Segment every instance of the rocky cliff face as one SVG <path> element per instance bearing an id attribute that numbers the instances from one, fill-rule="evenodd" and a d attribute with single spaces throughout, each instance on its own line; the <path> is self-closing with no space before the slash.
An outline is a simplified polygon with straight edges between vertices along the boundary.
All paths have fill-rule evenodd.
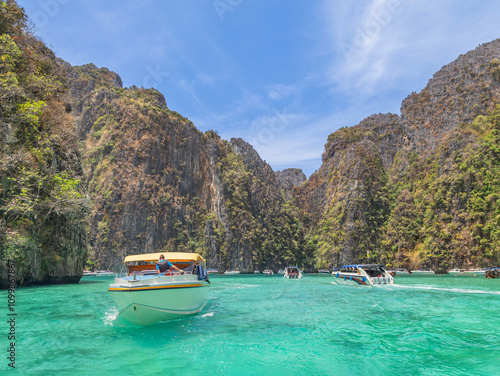
<path id="1" fill-rule="evenodd" d="M 8 283 L 7 262 L 12 261 L 15 266 L 15 279 L 17 285 L 76 282 L 81 278 L 87 254 L 85 220 L 88 205 L 85 180 L 81 164 L 76 130 L 64 73 L 56 62 L 56 57 L 46 46 L 27 31 L 25 13 L 12 1 L 0 3 L 0 50 L 2 54 L 0 65 L 0 188 L 0 287 L 6 287 Z"/>
<path id="2" fill-rule="evenodd" d="M 472 161 L 482 153 L 491 157 L 483 163 L 489 165 L 497 163 L 486 140 L 495 134 L 495 106 L 499 104 L 500 40 L 495 40 L 467 53 L 435 74 L 422 92 L 412 94 L 402 102 L 401 117 L 392 114 L 371 116 L 354 127 L 342 128 L 329 136 L 321 168 L 300 188 L 293 191 L 296 200 L 306 216 L 313 219 L 308 227 L 308 236 L 315 239 L 318 266 L 338 266 L 343 263 L 375 261 L 405 267 L 430 266 L 441 271 L 453 266 L 483 266 L 500 262 L 498 252 L 492 252 L 481 246 L 496 241 L 490 230 L 484 231 L 482 221 L 490 222 L 495 214 L 491 208 L 485 207 L 479 211 L 481 220 L 473 219 L 478 214 L 473 207 L 477 204 L 474 192 L 483 174 L 470 165 L 468 174 L 459 171 L 467 169 L 464 160 Z M 496 182 L 491 182 L 487 195 L 481 194 L 481 201 L 496 196 Z M 476 232 L 470 228 L 482 228 Z"/>
<path id="3" fill-rule="evenodd" d="M 299 246 L 302 234 L 291 209 L 285 206 L 281 191 L 271 168 L 258 155 L 252 147 L 241 139 L 233 139 L 230 144 L 220 139 L 214 131 L 200 133 L 190 121 L 167 108 L 163 97 L 158 91 L 133 88 L 123 89 L 117 75 L 103 68 L 99 69 L 92 65 L 73 67 L 61 62 L 70 80 L 70 87 L 80 136 L 84 145 L 83 160 L 84 169 L 89 180 L 89 191 L 92 207 L 89 219 L 90 229 L 89 236 L 90 262 L 93 267 L 118 269 L 125 255 L 163 250 L 198 252 L 205 256 L 211 267 L 247 271 L 281 264 L 286 261 L 294 262 L 306 260 Z M 280 242 L 281 231 L 290 231 L 288 241 Z M 293 222 L 293 229 L 287 223 L 279 224 L 283 221 Z M 296 242 L 288 248 L 287 242 Z"/>
<path id="4" fill-rule="evenodd" d="M 404 100 L 401 107 L 401 124 L 406 137 L 406 145 L 409 149 L 432 154 L 445 138 L 462 124 L 470 124 L 479 115 L 487 114 L 493 110 L 498 101 L 500 95 L 497 81 L 492 73 L 495 68 L 491 65 L 493 60 L 499 58 L 500 40 L 496 40 L 479 46 L 474 50 L 460 56 L 453 62 L 445 66 L 430 79 L 426 87 L 419 93 L 413 93 Z"/>
<path id="5" fill-rule="evenodd" d="M 308 179 L 301 169 L 294 168 L 290 168 L 282 171 L 276 171 L 275 175 L 278 181 L 280 187 L 283 191 L 286 199 L 290 199 L 292 190 L 295 187 L 299 187 Z"/>
<path id="6" fill-rule="evenodd" d="M 25 14 L 11 1 L 0 6 L 4 18 L 0 24 L 2 57 L 0 68 L 1 113 L 0 142 L 0 273 L 2 287 L 7 283 L 6 260 L 16 260 L 18 284 L 73 282 L 80 278 L 89 249 L 87 267 L 119 270 L 125 255 L 163 250 L 197 252 L 205 256 L 210 267 L 251 272 L 255 269 L 277 268 L 296 263 L 307 270 L 356 262 L 378 262 L 405 267 L 429 266 L 442 271 L 450 267 L 486 266 L 500 263 L 500 233 L 498 229 L 500 189 L 500 59 L 500 39 L 478 47 L 439 70 L 420 93 L 413 93 L 403 101 L 400 114 L 374 114 L 353 127 L 339 129 L 328 137 L 320 169 L 307 180 L 301 170 L 291 169 L 275 173 L 250 145 L 241 139 L 222 140 L 215 131 L 201 132 L 187 119 L 167 107 L 164 96 L 154 89 L 124 88 L 118 74 L 91 64 L 75 68 L 55 57 L 49 49 L 25 31 Z"/>

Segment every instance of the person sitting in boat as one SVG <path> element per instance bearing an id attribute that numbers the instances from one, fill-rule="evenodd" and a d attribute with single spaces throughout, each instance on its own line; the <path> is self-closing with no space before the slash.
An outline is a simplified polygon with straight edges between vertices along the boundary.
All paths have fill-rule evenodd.
<path id="1" fill-rule="evenodd" d="M 184 274 L 184 271 L 178 268 L 167 260 L 165 260 L 165 258 L 163 254 L 159 256 L 159 260 L 156 264 L 156 269 L 158 274 L 167 271 L 167 270 L 176 271 L 181 272 L 179 273 Z"/>

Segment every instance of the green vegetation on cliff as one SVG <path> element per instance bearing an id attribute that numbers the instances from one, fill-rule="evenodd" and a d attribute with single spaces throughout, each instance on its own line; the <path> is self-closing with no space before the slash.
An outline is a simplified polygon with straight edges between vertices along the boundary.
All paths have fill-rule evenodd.
<path id="1" fill-rule="evenodd" d="M 425 266 L 440 270 L 456 267 L 499 265 L 500 224 L 500 79 L 499 40 L 467 53 L 437 73 L 421 93 L 413 93 L 403 101 L 401 115 L 375 114 L 355 126 L 340 129 L 329 136 L 320 170 L 299 187 L 286 183 L 283 189 L 269 165 L 244 140 L 223 141 L 214 130 L 202 133 L 187 119 L 168 108 L 163 95 L 154 89 L 124 88 L 118 74 L 90 64 L 76 68 L 56 58 L 51 50 L 29 32 L 25 13 L 12 1 L 0 2 L 0 274 L 5 285 L 5 259 L 16 259 L 19 283 L 47 283 L 75 280 L 80 276 L 86 259 L 88 267 L 118 269 L 125 255 L 162 250 L 197 252 L 207 257 L 210 267 L 248 271 L 296 264 L 308 270 L 354 262 L 377 261 L 391 266 L 413 268 Z"/>
<path id="2" fill-rule="evenodd" d="M 77 279 L 81 273 L 86 252 L 86 239 L 84 222 L 86 206 L 85 201 L 85 187 L 77 149 L 76 132 L 65 98 L 66 93 L 65 79 L 56 63 L 54 54 L 28 32 L 24 13 L 13 1 L 0 3 L 0 207 L 0 249 L 2 273 L 4 278 L 6 260 L 15 260 L 18 273 L 18 282 L 22 284 L 63 281 L 67 279 Z"/>
<path id="3" fill-rule="evenodd" d="M 397 188 L 400 192 L 397 199 L 397 204 L 387 225 L 383 243 L 387 252 L 386 261 L 408 267 L 423 265 L 432 267 L 438 270 L 447 270 L 455 266 L 487 266 L 500 264 L 499 242 L 500 238 L 499 222 L 500 217 L 500 105 L 488 116 L 479 115 L 471 125 L 465 125 L 455 132 L 447 143 L 442 144 L 437 155 L 432 158 L 425 158 L 415 155 Z M 464 147 L 456 147 L 457 143 L 469 140 Z"/>

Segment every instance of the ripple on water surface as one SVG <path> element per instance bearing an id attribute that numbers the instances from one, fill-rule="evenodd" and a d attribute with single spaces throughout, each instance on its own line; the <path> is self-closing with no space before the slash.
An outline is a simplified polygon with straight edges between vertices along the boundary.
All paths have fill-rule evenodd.
<path id="1" fill-rule="evenodd" d="M 107 290 L 112 278 L 89 278 L 78 285 L 48 286 L 18 289 L 16 305 L 17 313 L 16 367 L 27 375 L 49 374 L 91 375 L 97 372 L 112 375 L 143 375 L 146 364 L 148 375 L 165 374 L 166 363 L 169 374 L 198 374 L 202 372 L 241 375 L 308 374 L 329 375 L 367 373 L 375 375 L 390 374 L 466 374 L 470 375 L 495 374 L 500 366 L 498 355 L 500 349 L 499 328 L 500 280 L 450 276 L 398 277 L 394 286 L 368 287 L 335 285 L 330 275 L 306 275 L 302 280 L 288 280 L 280 276 L 248 275 L 211 277 L 210 301 L 201 313 L 191 317 L 144 327 L 136 326 L 120 319 Z"/>

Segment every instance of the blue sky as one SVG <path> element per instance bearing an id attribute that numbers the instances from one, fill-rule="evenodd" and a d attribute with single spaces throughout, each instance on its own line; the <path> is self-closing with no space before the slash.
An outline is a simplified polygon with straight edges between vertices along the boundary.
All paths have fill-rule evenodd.
<path id="1" fill-rule="evenodd" d="M 99 67 L 106 67 L 120 75 L 125 86 L 154 87 L 164 94 L 169 108 L 190 119 L 201 130 L 217 130 L 222 138 L 240 137 L 252 144 L 262 157 L 276 170 L 292 167 L 302 168 L 308 176 L 321 165 L 321 158 L 328 135 L 343 126 L 352 126 L 374 113 L 399 113 L 402 100 L 412 92 L 419 92 L 437 70 L 478 45 L 500 37 L 500 6 L 497 1 L 464 1 L 374 0 L 370 1 L 236 0 L 18 0 L 34 24 L 36 34 L 62 58 L 75 66 L 92 62 Z"/>

